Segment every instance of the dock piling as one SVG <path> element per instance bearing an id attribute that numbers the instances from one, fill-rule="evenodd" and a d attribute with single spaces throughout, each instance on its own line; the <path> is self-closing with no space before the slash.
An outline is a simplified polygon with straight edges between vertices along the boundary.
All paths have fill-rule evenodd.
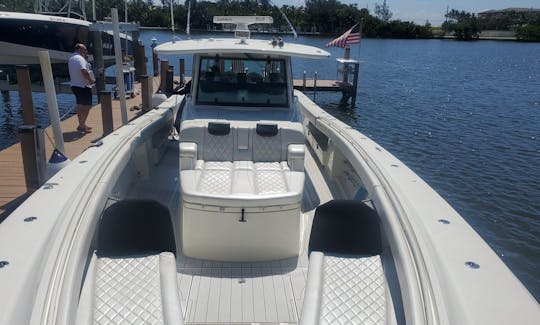
<path id="1" fill-rule="evenodd" d="M 152 49 L 152 53 L 153 69 L 153 73 L 154 77 L 155 77 L 159 75 L 159 62 L 157 54 Z"/>
<path id="2" fill-rule="evenodd" d="M 351 105 L 354 106 L 355 106 L 356 101 L 358 84 L 359 72 L 359 63 L 355 63 L 354 66 L 354 72 L 353 83 L 352 92 Z"/>
<path id="3" fill-rule="evenodd" d="M 21 150 L 22 156 L 24 173 L 27 192 L 33 192 L 39 188 L 45 181 L 46 175 L 45 145 L 44 140 L 44 130 L 34 125 L 21 125 L 18 133 L 21 146 Z"/>
<path id="4" fill-rule="evenodd" d="M 314 93 L 314 99 L 316 98 L 317 92 L 317 85 L 318 73 L 319 72 L 315 71 L 314 76 L 314 85 L 313 89 Z"/>
<path id="5" fill-rule="evenodd" d="M 102 114 L 103 131 L 103 135 L 105 136 L 113 132 L 114 128 L 113 126 L 112 105 L 112 95 L 110 91 L 101 91 L 99 95 L 101 104 Z"/>
<path id="6" fill-rule="evenodd" d="M 96 80 L 96 90 L 99 94 L 99 92 L 105 90 L 105 86 L 106 84 L 104 70 L 103 49 L 101 36 L 101 32 L 97 31 L 92 31 L 93 42 L 94 48 L 93 47 L 94 54 L 93 52 L 94 58 L 94 73 Z M 98 99 L 99 101 L 99 96 Z"/>
<path id="7" fill-rule="evenodd" d="M 180 85 L 184 85 L 185 81 L 184 76 L 185 78 L 185 60 L 181 58 L 179 61 L 179 69 L 180 81 Z"/>
<path id="8" fill-rule="evenodd" d="M 29 67 L 25 65 L 16 66 L 16 72 L 18 84 L 19 95 L 23 116 L 23 120 L 24 124 L 31 125 L 35 125 L 35 119 L 33 102 L 31 86 L 31 82 L 29 72 Z"/>
<path id="9" fill-rule="evenodd" d="M 147 61 L 148 61 L 145 55 L 145 48 L 144 44 L 139 44 L 138 48 L 140 60 L 141 60 L 139 70 L 140 68 L 139 78 L 144 75 L 147 75 Z"/>
<path id="10" fill-rule="evenodd" d="M 141 87 L 142 109 L 145 111 L 149 111 L 152 107 L 151 108 L 152 88 L 152 83 L 150 77 L 147 75 L 142 75 L 140 76 L 141 86 Z"/>
<path id="11" fill-rule="evenodd" d="M 169 65 L 169 64 L 168 60 L 161 60 L 160 65 L 160 85 L 159 90 L 163 93 L 167 92 L 166 91 L 166 86 L 167 78 L 166 78 Z"/>
<path id="12" fill-rule="evenodd" d="M 174 66 L 169 66 L 166 72 L 166 81 L 165 92 L 169 97 L 172 93 L 174 88 Z"/>

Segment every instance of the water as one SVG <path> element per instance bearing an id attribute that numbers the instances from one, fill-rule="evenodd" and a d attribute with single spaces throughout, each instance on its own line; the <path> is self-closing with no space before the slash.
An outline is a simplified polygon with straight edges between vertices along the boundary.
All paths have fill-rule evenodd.
<path id="1" fill-rule="evenodd" d="M 435 40 L 384 40 L 364 39 L 360 51 L 360 83 L 356 108 L 339 107 L 339 94 L 317 94 L 316 101 L 328 111 L 372 138 L 395 155 L 417 173 L 454 207 L 488 243 L 538 300 L 540 300 L 540 154 L 540 44 L 483 41 L 470 43 Z M 17 127 L 22 121 L 18 108 L 18 95 L 11 92 L 0 104 L 0 149 L 15 142 Z M 296 59 L 293 75 L 300 79 L 305 69 L 310 77 L 316 69 L 320 79 L 336 79 L 336 57 L 342 57 L 343 49 L 331 48 L 332 59 L 317 61 Z M 159 43 L 171 40 L 171 33 L 163 31 L 142 31 L 141 38 L 147 46 L 147 57 L 152 58 L 149 46 L 151 37 L 156 37 Z M 40 122 L 46 124 L 46 97 L 42 94 L 33 94 Z M 69 95 L 59 95 L 61 115 L 73 106 L 73 98 Z M 300 38 L 298 42 L 321 47 L 330 40 L 322 38 Z M 178 57 L 170 57 L 170 63 L 178 69 Z M 190 57 L 185 57 L 188 74 L 191 70 Z M 355 46 L 352 50 L 352 57 L 358 57 L 358 50 Z M 152 73 L 151 58 L 149 68 Z"/>

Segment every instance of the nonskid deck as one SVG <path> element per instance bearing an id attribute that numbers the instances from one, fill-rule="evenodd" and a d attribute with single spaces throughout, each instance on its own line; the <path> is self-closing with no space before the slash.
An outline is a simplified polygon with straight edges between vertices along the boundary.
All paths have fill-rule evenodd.
<path id="1" fill-rule="evenodd" d="M 268 262 L 240 263 L 219 262 L 195 260 L 181 256 L 177 258 L 178 283 L 184 321 L 188 323 L 200 324 L 209 323 L 297 323 L 300 317 L 307 274 L 307 255 L 301 257 Z"/>

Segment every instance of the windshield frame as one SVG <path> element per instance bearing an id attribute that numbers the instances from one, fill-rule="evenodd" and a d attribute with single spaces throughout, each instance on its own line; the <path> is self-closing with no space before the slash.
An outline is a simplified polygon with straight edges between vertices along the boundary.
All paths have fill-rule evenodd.
<path id="1" fill-rule="evenodd" d="M 250 57 L 247 53 L 244 57 L 234 56 L 221 56 L 201 55 L 198 60 L 197 81 L 195 98 L 195 105 L 202 106 L 248 107 L 263 108 L 288 108 L 290 103 L 290 92 L 288 78 L 288 67 L 286 58 L 272 57 Z M 267 101 L 248 101 L 243 102 L 244 97 L 239 97 L 243 100 L 216 100 L 222 96 L 218 96 L 211 100 L 205 98 L 209 93 L 214 92 L 237 92 L 237 96 L 241 96 L 240 90 L 244 91 L 247 97 L 252 91 L 252 94 L 267 95 Z M 255 65 L 259 67 L 265 67 L 260 74 L 258 71 L 250 71 L 247 67 L 244 72 L 232 71 L 232 61 L 238 62 L 243 61 L 241 67 Z M 213 63 L 212 72 L 219 75 L 219 78 L 211 79 L 209 66 Z M 270 96 L 272 96 L 279 101 L 272 104 Z M 207 91 L 203 88 L 209 89 L 209 87 L 213 87 L 211 91 Z M 275 82 L 276 74 L 279 79 Z M 221 67 L 216 69 L 216 65 Z M 258 78 L 254 82 L 253 78 Z M 276 91 L 276 95 L 271 93 Z M 251 98 L 257 98 L 256 95 Z"/>

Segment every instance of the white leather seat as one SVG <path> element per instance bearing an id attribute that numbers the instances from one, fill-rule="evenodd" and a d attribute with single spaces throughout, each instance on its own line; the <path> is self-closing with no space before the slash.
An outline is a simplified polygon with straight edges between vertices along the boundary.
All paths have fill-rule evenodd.
<path id="1" fill-rule="evenodd" d="M 175 256 L 169 252 L 159 254 L 127 256 L 117 257 L 101 257 L 94 253 L 89 266 L 79 302 L 76 324 L 88 325 L 93 324 L 152 324 L 179 325 L 183 324 L 182 313 L 178 291 Z"/>
<path id="2" fill-rule="evenodd" d="M 180 179 L 182 200 L 182 250 L 185 255 L 195 258 L 228 261 L 255 261 L 272 260 L 297 256 L 300 248 L 300 211 L 304 182 L 304 141 L 302 124 L 289 122 L 215 121 L 194 120 L 182 122 L 180 133 Z"/>
<path id="3" fill-rule="evenodd" d="M 380 256 L 325 255 L 321 252 L 311 252 L 301 317 L 299 325 L 328 324 L 387 324 L 387 286 Z"/>
<path id="4" fill-rule="evenodd" d="M 191 203 L 232 207 L 254 207 L 271 205 L 294 204 L 301 201 L 304 182 L 303 161 L 304 149 L 302 127 L 296 123 L 285 122 L 274 136 L 262 136 L 258 134 L 252 122 L 249 128 L 242 121 L 236 124 L 220 123 L 230 132 L 218 135 L 209 133 L 207 125 L 218 122 L 198 121 L 184 122 L 181 129 L 180 159 L 182 196 L 185 202 Z"/>
<path id="5" fill-rule="evenodd" d="M 193 170 L 182 171 L 181 180 L 183 200 L 189 203 L 233 207 L 256 207 L 268 205 L 281 205 L 301 202 L 304 180 L 304 173 L 291 171 L 286 162 L 256 163 L 249 161 L 221 162 L 206 162 L 199 160 Z"/>

